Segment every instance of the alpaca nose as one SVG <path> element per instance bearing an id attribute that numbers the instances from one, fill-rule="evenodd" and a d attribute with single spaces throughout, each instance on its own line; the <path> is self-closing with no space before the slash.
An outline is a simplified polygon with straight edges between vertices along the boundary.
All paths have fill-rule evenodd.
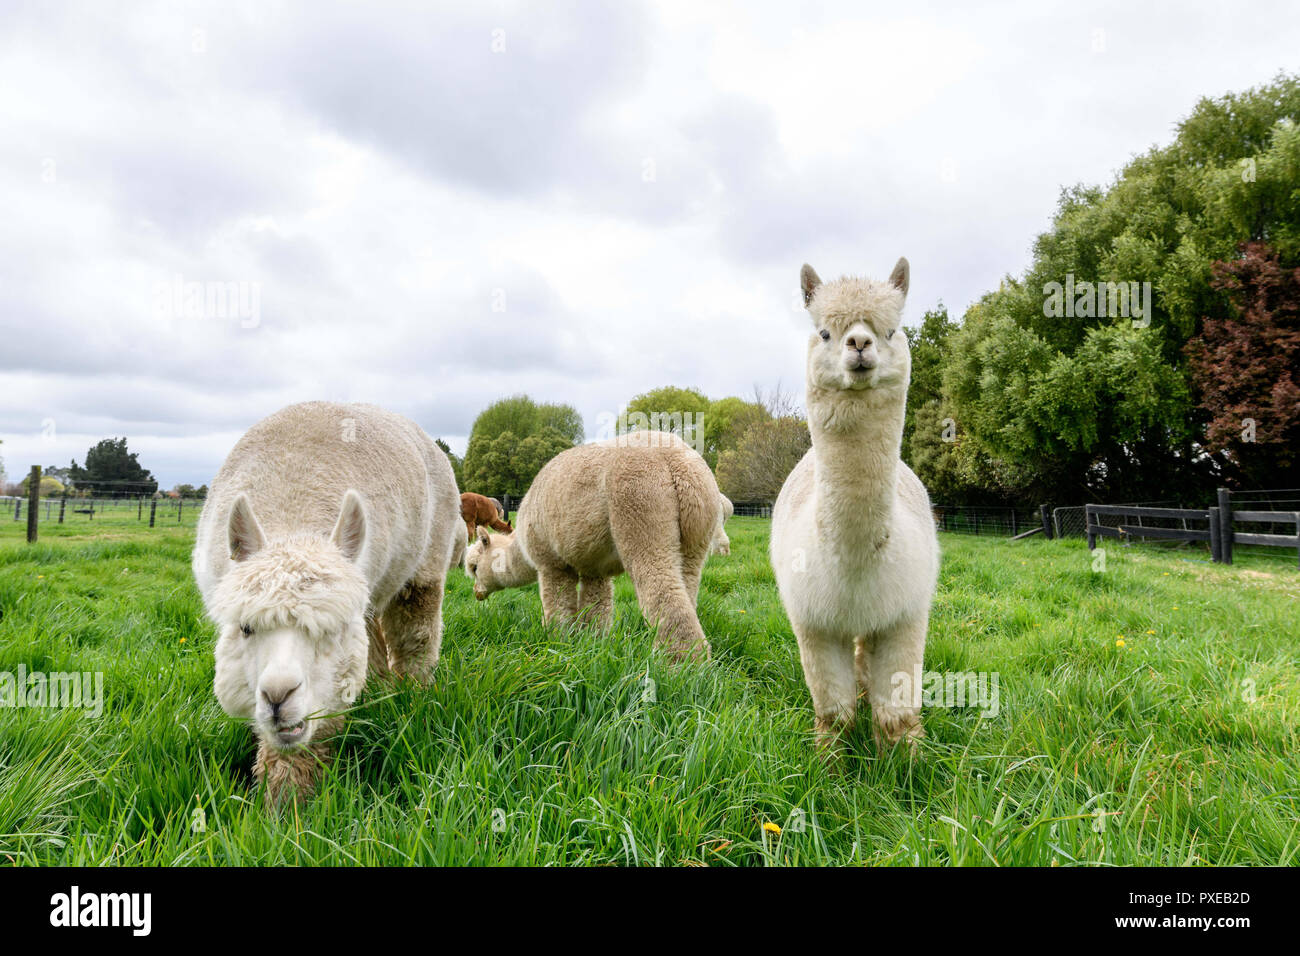
<path id="1" fill-rule="evenodd" d="M 860 352 L 873 345 L 873 339 L 869 333 L 862 331 L 850 334 L 846 342 L 847 346 Z"/>
<path id="2" fill-rule="evenodd" d="M 262 694 L 271 709 L 272 719 L 278 718 L 280 709 L 293 693 L 302 686 L 300 681 L 291 686 L 284 684 L 277 684 L 262 688 Z"/>

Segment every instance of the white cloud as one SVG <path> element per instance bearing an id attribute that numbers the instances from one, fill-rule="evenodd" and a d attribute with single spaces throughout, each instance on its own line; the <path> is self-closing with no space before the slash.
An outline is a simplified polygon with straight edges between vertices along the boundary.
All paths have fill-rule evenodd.
<path id="1" fill-rule="evenodd" d="M 670 383 L 747 396 L 755 384 L 801 389 L 805 321 L 794 300 L 798 265 L 811 260 L 823 275 L 887 271 L 900 254 L 912 260 L 911 322 L 941 299 L 955 312 L 1026 264 L 1034 235 L 1046 227 L 1061 185 L 1107 181 L 1132 155 L 1168 138 L 1198 98 L 1261 83 L 1294 61 L 1300 29 L 1283 4 L 1232 17 L 1219 5 L 1139 9 L 1128 3 L 866 6 L 669 2 L 650 5 L 259 4 L 21 7 L 0 24 L 0 209 L 1 454 L 12 476 L 33 463 L 63 464 L 103 436 L 125 435 L 164 484 L 207 482 L 242 429 L 284 403 L 311 398 L 375 401 L 407 414 L 460 450 L 476 412 L 493 399 L 516 391 L 577 406 L 589 425 L 639 391 Z M 230 318 L 158 315 L 157 290 L 177 277 L 200 283 L 255 282 L 261 299 L 255 328 Z"/>

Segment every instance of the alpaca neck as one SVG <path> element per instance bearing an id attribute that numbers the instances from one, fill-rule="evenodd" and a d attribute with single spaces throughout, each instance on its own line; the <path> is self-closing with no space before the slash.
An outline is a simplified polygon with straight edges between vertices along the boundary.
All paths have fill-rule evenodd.
<path id="1" fill-rule="evenodd" d="M 809 422 L 815 459 L 816 520 L 821 539 L 860 555 L 869 555 L 883 546 L 892 523 L 906 395 L 890 389 L 855 391 L 808 389 Z"/>
<path id="2" fill-rule="evenodd" d="M 538 575 L 536 569 L 528 562 L 516 535 L 511 535 L 509 544 L 504 551 L 505 558 L 504 567 L 497 575 L 498 580 L 503 586 L 511 588 L 526 586 L 537 580 Z"/>

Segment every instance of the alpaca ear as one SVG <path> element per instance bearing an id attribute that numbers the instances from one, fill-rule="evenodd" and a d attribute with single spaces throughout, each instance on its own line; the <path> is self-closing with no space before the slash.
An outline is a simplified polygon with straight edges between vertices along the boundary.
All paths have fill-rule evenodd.
<path id="1" fill-rule="evenodd" d="M 811 265 L 805 263 L 802 267 L 800 272 L 801 286 L 805 307 L 810 303 L 816 290 L 821 284 L 821 280 Z"/>
<path id="2" fill-rule="evenodd" d="M 246 560 L 265 546 L 265 538 L 246 495 L 240 494 L 236 498 L 232 506 L 228 521 L 228 544 L 231 559 L 238 562 Z"/>
<path id="3" fill-rule="evenodd" d="M 484 546 L 488 546 L 490 543 L 490 537 L 489 533 L 485 527 L 481 525 L 477 527 L 477 535 L 478 539 Z"/>
<path id="4" fill-rule="evenodd" d="M 366 534 L 366 521 L 364 504 L 359 494 L 351 489 L 345 493 L 339 517 L 331 535 L 331 540 L 349 560 L 356 561 L 364 546 Z"/>
<path id="5" fill-rule="evenodd" d="M 910 267 L 908 261 L 905 257 L 900 257 L 889 277 L 890 283 L 901 291 L 906 295 L 909 289 L 910 273 Z"/>

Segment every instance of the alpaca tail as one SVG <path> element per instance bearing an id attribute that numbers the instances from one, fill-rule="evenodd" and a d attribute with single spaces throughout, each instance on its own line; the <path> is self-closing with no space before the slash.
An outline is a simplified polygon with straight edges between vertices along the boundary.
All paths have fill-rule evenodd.
<path id="1" fill-rule="evenodd" d="M 681 546 L 684 554 L 696 553 L 707 554 L 712 548 L 715 532 L 721 519 L 721 500 L 712 474 L 703 460 L 685 454 L 671 457 L 668 466 L 677 502 Z"/>

